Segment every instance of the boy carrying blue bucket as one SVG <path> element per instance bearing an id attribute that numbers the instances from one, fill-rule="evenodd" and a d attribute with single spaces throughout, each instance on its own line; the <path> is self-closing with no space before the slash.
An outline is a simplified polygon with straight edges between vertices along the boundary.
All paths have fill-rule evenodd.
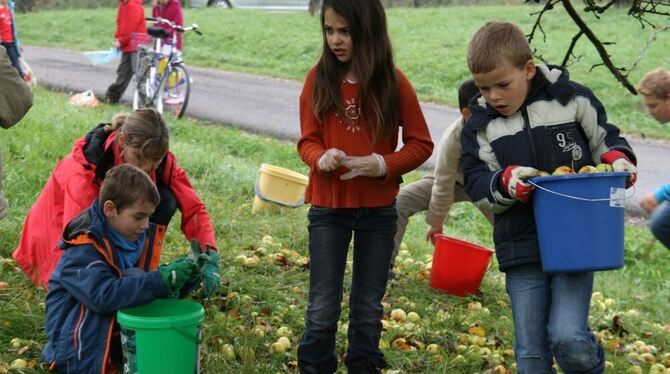
<path id="1" fill-rule="evenodd" d="M 543 273 L 533 206 L 530 197 L 533 187 L 525 179 L 539 175 L 539 170 L 551 171 L 564 164 L 577 170 L 583 166 L 601 163 L 611 164 L 614 171 L 631 173 L 628 183 L 634 183 L 636 174 L 635 155 L 626 140 L 620 136 L 618 128 L 609 123 L 602 105 L 589 88 L 569 80 L 568 73 L 563 67 L 548 65 L 535 65 L 530 47 L 524 34 L 515 24 L 504 22 L 489 22 L 475 33 L 468 50 L 468 65 L 481 94 L 471 99 L 469 107 L 471 116 L 464 128 L 461 139 L 463 152 L 461 162 L 465 176 L 465 188 L 475 204 L 491 210 L 495 215 L 494 242 L 500 270 L 506 273 L 506 288 L 510 298 L 515 329 L 515 355 L 518 373 L 554 373 L 553 358 L 565 373 L 602 373 L 605 365 L 604 352 L 587 326 L 594 273 Z"/>
<path id="2" fill-rule="evenodd" d="M 156 226 L 148 221 L 160 200 L 158 190 L 148 175 L 140 169 L 129 164 L 122 164 L 107 172 L 97 200 L 67 225 L 59 246 L 64 252 L 49 280 L 45 322 L 48 341 L 42 354 L 42 359 L 49 370 L 65 373 L 118 373 L 121 361 L 121 349 L 118 325 L 115 320 L 116 311 L 122 308 L 145 304 L 158 298 L 177 297 L 181 289 L 198 280 L 199 274 L 198 266 L 192 258 L 184 257 L 151 271 L 150 264 L 160 256 L 159 250 L 155 252 L 152 232 Z"/>

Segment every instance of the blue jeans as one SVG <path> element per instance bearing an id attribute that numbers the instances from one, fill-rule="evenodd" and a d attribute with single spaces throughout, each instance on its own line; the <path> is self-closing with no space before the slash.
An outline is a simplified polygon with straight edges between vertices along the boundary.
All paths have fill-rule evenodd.
<path id="1" fill-rule="evenodd" d="M 512 304 L 512 311 L 515 329 L 515 355 L 519 374 L 532 374 L 555 373 L 552 366 L 554 356 L 562 370 L 567 374 L 575 373 L 594 374 L 603 372 L 605 360 L 603 350 L 587 326 L 594 276 L 592 272 L 569 274 L 548 274 L 543 272 L 540 264 L 528 264 L 509 269 L 506 274 L 506 288 Z"/>
<path id="2" fill-rule="evenodd" d="M 650 228 L 652 233 L 654 237 L 662 243 L 665 247 L 670 249 L 670 205 L 667 201 L 658 206 L 651 215 L 650 222 Z"/>
<path id="3" fill-rule="evenodd" d="M 349 305 L 348 347 L 346 360 L 347 366 L 368 366 L 372 368 L 370 372 L 377 372 L 373 369 L 387 366 L 382 353 L 378 347 L 382 326 L 383 308 L 381 304 L 385 291 L 391 254 L 393 249 L 397 217 L 395 205 L 385 207 L 373 208 L 335 209 L 312 207 L 308 214 L 309 225 L 310 279 L 309 301 L 305 318 L 305 330 L 298 348 L 298 359 L 301 373 L 334 373 L 337 367 L 337 357 L 335 351 L 335 339 L 341 308 L 344 275 L 349 246 L 353 234 L 354 246 L 352 280 Z"/>

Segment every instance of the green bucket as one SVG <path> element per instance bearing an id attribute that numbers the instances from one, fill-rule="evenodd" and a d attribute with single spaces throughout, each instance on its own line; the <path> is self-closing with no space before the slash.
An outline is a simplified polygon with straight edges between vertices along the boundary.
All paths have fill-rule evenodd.
<path id="1" fill-rule="evenodd" d="M 117 314 L 118 321 L 121 327 L 121 340 L 124 359 L 123 374 L 132 374 L 199 373 L 200 335 L 200 325 L 204 318 L 204 310 L 199 303 L 186 300 L 170 299 L 158 299 L 148 304 L 119 310 Z"/>

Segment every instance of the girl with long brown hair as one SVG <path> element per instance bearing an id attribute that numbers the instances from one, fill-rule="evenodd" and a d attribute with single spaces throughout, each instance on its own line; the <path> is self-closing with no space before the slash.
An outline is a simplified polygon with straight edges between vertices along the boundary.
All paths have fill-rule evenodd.
<path id="1" fill-rule="evenodd" d="M 298 349 L 300 373 L 332 373 L 336 371 L 335 336 L 340 313 L 347 254 L 350 242 L 354 238 L 353 269 L 349 308 L 348 347 L 345 362 L 350 373 L 378 373 L 387 365 L 378 347 L 383 311 L 381 303 L 385 290 L 397 216 L 394 203 L 402 176 L 422 164 L 431 154 L 433 145 L 416 95 L 409 81 L 394 65 L 384 10 L 379 0 L 324 0 L 321 11 L 321 22 L 323 34 L 323 52 L 317 64 L 308 72 L 300 99 L 301 137 L 298 143 L 298 153 L 311 170 L 305 200 L 312 205 L 309 211 L 310 292 L 306 316 L 306 327 Z M 398 133 L 401 125 L 403 146 L 397 151 Z"/>

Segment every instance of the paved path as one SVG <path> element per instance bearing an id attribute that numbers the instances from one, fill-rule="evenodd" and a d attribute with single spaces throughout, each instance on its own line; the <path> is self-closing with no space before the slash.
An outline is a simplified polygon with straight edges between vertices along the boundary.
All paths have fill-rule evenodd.
<path id="1" fill-rule="evenodd" d="M 188 67 L 194 82 L 192 90 L 187 115 L 200 119 L 227 124 L 252 132 L 269 134 L 275 137 L 294 140 L 299 136 L 298 99 L 302 83 L 278 79 L 202 68 Z M 92 66 L 81 52 L 58 49 L 26 46 L 24 54 L 34 71 L 39 83 L 56 89 L 76 92 L 91 89 L 101 98 L 107 87 L 114 79 L 116 64 Z M 635 194 L 625 205 L 631 214 L 641 214 L 638 204 L 640 198 L 661 184 L 670 182 L 670 144 L 664 141 L 628 138 L 638 157 L 639 173 Z M 440 105 L 421 103 L 433 138 L 436 143 L 445 128 L 459 115 L 457 110 Z M 434 163 L 435 153 L 423 166 L 429 169 Z M 132 91 L 129 87 L 124 97 L 125 102 L 130 102 Z"/>

